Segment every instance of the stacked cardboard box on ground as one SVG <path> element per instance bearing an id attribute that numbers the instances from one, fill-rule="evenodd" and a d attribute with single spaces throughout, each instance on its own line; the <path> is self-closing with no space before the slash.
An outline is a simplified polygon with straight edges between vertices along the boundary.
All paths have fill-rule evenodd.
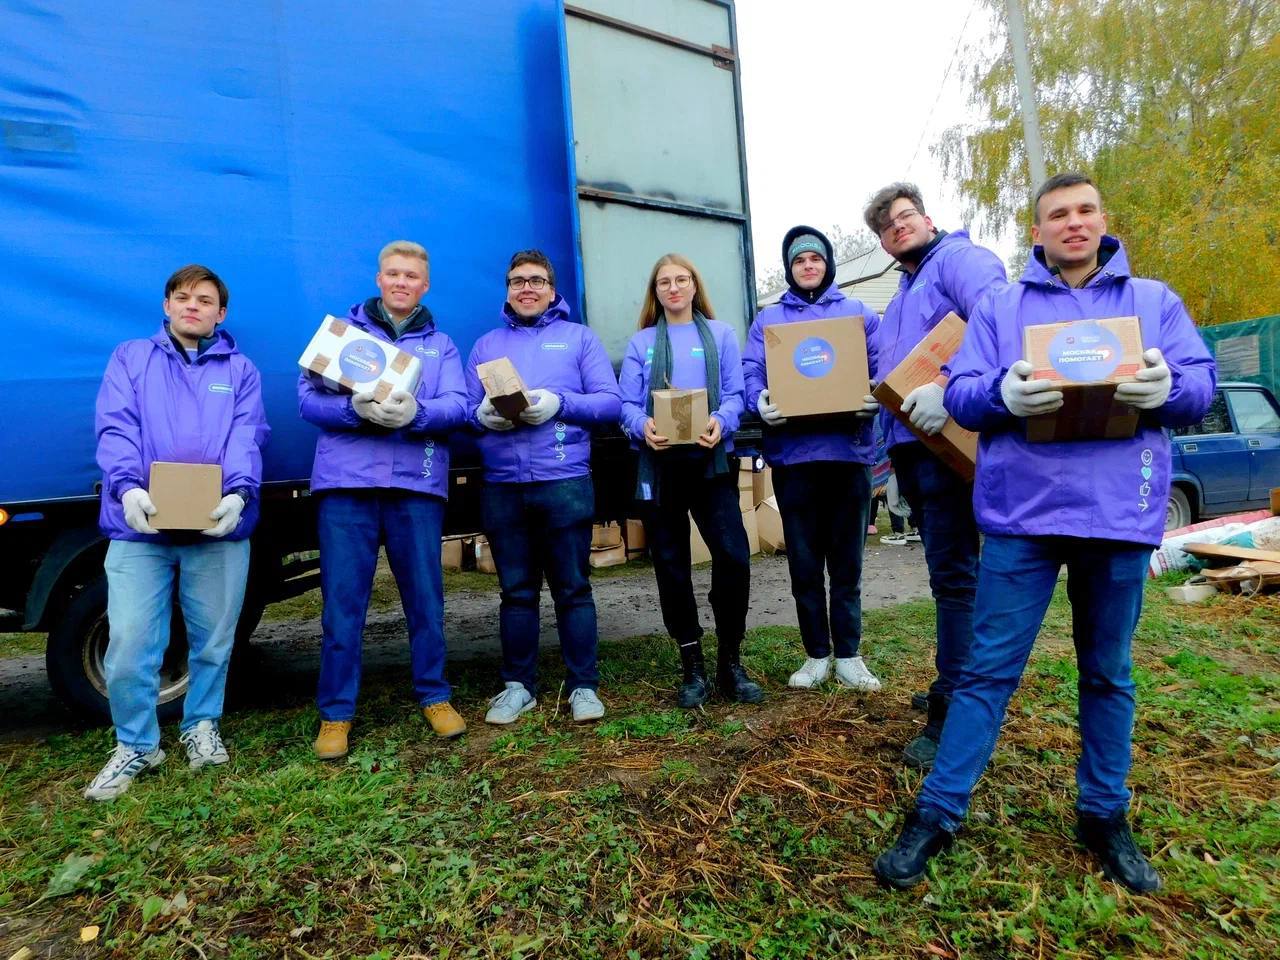
<path id="1" fill-rule="evenodd" d="M 755 464 L 751 457 L 738 458 L 737 485 L 740 511 L 749 542 L 749 552 L 753 555 L 760 553 L 762 544 L 757 529 L 756 502 L 755 496 L 756 484 Z M 693 519 L 690 514 L 690 550 L 692 564 L 707 563 L 711 558 L 710 552 Z"/>
<path id="2" fill-rule="evenodd" d="M 594 569 L 625 564 L 627 560 L 627 549 L 623 541 L 623 529 L 618 523 L 594 524 L 589 562 Z"/>

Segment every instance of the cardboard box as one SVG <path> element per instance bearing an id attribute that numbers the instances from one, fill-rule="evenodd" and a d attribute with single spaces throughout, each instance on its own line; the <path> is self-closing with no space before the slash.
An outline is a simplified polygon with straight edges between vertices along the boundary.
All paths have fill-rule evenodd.
<path id="1" fill-rule="evenodd" d="M 623 541 L 622 527 L 613 522 L 602 524 L 594 524 L 592 530 L 591 549 L 606 549 L 622 545 Z"/>
<path id="2" fill-rule="evenodd" d="M 666 437 L 671 445 L 695 443 L 706 426 L 709 416 L 707 391 L 703 388 L 687 390 L 674 389 L 653 391 L 655 429 L 658 436 Z"/>
<path id="3" fill-rule="evenodd" d="M 711 553 L 690 514 L 689 518 L 690 530 L 690 542 L 691 564 L 696 565 L 711 561 Z"/>
<path id="4" fill-rule="evenodd" d="M 902 406 L 908 394 L 919 387 L 934 381 L 942 374 L 942 368 L 954 355 L 962 342 L 967 324 L 952 311 L 938 323 L 877 386 L 872 394 L 941 460 L 967 481 L 974 480 L 978 440 L 978 434 L 963 428 L 950 417 L 939 434 L 930 436 L 916 429 L 902 412 Z"/>
<path id="5" fill-rule="evenodd" d="M 751 509 L 742 513 L 742 518 L 747 535 L 749 546 L 749 554 L 754 555 L 761 553 L 761 546 L 759 536 L 757 517 L 755 510 Z"/>
<path id="6" fill-rule="evenodd" d="M 221 465 L 195 464 L 155 461 L 150 466 L 148 493 L 157 511 L 148 521 L 156 530 L 207 530 L 216 525 L 209 516 L 223 498 Z"/>
<path id="7" fill-rule="evenodd" d="M 785 540 L 780 513 L 777 503 L 776 497 L 769 497 L 757 507 L 755 513 L 760 546 L 762 551 L 767 554 L 785 552 Z"/>
<path id="8" fill-rule="evenodd" d="M 1026 435 L 1030 443 L 1082 439 L 1121 439 L 1134 437 L 1140 417 L 1136 409 L 1115 399 L 1115 385 L 1135 380 L 1137 371 L 1144 366 L 1140 322 L 1136 316 L 1028 326 L 1024 330 L 1024 355 L 1034 367 L 1030 378 L 1049 380 L 1064 393 L 1063 407 L 1053 413 L 1027 418 Z"/>
<path id="9" fill-rule="evenodd" d="M 327 314 L 299 360 L 299 366 L 319 376 L 331 390 L 349 393 L 372 393 L 380 403 L 394 390 L 403 390 L 411 394 L 415 392 L 421 376 L 421 360 L 345 321 Z"/>
<path id="10" fill-rule="evenodd" d="M 754 511 L 755 506 L 754 491 L 749 486 L 746 490 L 739 489 L 740 512 L 746 513 Z"/>
<path id="11" fill-rule="evenodd" d="M 1280 516 L 1280 488 L 1273 488 L 1270 492 L 1270 509 L 1272 514 Z"/>
<path id="12" fill-rule="evenodd" d="M 739 467 L 738 476 L 738 489 L 749 491 L 753 489 L 753 478 L 755 466 L 752 458 L 748 457 L 740 457 L 738 460 Z"/>
<path id="13" fill-rule="evenodd" d="M 625 546 L 620 542 L 613 546 L 602 548 L 594 548 L 590 551 L 589 563 L 592 568 L 608 567 L 625 564 L 627 560 L 627 552 Z"/>
<path id="14" fill-rule="evenodd" d="M 774 496 L 771 468 L 767 466 L 753 474 L 753 505 L 757 506 L 766 499 Z"/>
<path id="15" fill-rule="evenodd" d="M 473 549 L 475 560 L 475 569 L 479 572 L 489 574 L 496 574 L 496 567 L 486 537 L 482 536 L 476 536 Z"/>
<path id="16" fill-rule="evenodd" d="M 529 390 L 512 362 L 506 357 L 502 357 L 478 364 L 476 370 L 487 397 L 502 416 L 511 421 L 515 421 L 520 413 L 530 405 L 528 396 Z"/>
<path id="17" fill-rule="evenodd" d="M 647 544 L 643 522 L 637 519 L 628 519 L 623 527 L 624 538 L 628 559 L 633 559 L 641 555 L 645 552 Z"/>
<path id="18" fill-rule="evenodd" d="M 443 570 L 452 571 L 461 571 L 463 566 L 463 538 L 448 538 L 441 541 L 441 562 Z"/>
<path id="19" fill-rule="evenodd" d="M 771 400 L 786 418 L 857 411 L 863 408 L 865 396 L 870 393 L 867 350 L 863 318 L 859 315 L 767 325 L 763 330 L 765 345 L 767 377 Z"/>

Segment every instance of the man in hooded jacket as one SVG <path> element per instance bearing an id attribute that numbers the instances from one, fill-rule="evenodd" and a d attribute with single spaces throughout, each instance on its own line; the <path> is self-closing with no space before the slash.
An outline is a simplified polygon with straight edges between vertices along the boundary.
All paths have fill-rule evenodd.
<path id="1" fill-rule="evenodd" d="M 589 580 L 589 558 L 595 502 L 590 466 L 592 430 L 617 422 L 621 409 L 620 393 L 610 360 L 597 334 L 570 318 L 569 306 L 556 290 L 554 267 L 542 251 L 527 250 L 514 253 L 505 276 L 506 296 L 499 326 L 476 341 L 465 368 L 469 400 L 483 461 L 482 522 L 499 579 L 503 690 L 491 699 L 485 720 L 508 725 L 536 706 L 540 595 L 544 573 L 552 594 L 571 714 L 578 723 L 600 719 L 606 710 L 598 695 L 596 610 Z M 506 357 L 529 385 L 529 406 L 512 422 L 500 414 L 486 395 L 477 370 L 480 363 Z"/>
<path id="2" fill-rule="evenodd" d="M 1170 442 L 1165 429 L 1199 422 L 1213 397 L 1216 379 L 1213 361 L 1179 298 L 1161 282 L 1133 277 L 1121 242 L 1107 234 L 1099 191 L 1083 174 L 1060 174 L 1045 182 L 1036 195 L 1032 253 L 1020 283 L 989 291 L 972 314 L 964 343 L 953 360 L 945 394 L 946 408 L 962 426 L 980 433 L 974 504 L 978 524 L 985 536 L 976 598 L 973 642 L 944 725 L 937 756 L 895 845 L 875 860 L 874 870 L 883 883 L 905 889 L 923 877 L 929 859 L 946 847 L 965 816 L 972 791 L 991 757 L 1010 697 L 1016 690 L 1054 590 L 1060 568 L 1066 564 L 1078 666 L 1081 754 L 1077 767 L 1077 838 L 1101 859 L 1105 875 L 1140 893 L 1159 889 L 1160 877 L 1137 846 L 1127 819 L 1135 699 L 1131 670 L 1131 638 L 1138 622 L 1151 549 L 1161 541 L 1171 470 Z M 1032 365 L 1023 358 L 1023 330 L 1030 325 L 1137 315 L 1147 364 L 1134 382 L 1118 385 L 1115 396 L 1140 411 L 1140 424 L 1133 438 L 1028 443 L 1023 420 L 1061 408 L 1064 396 L 1049 380 L 1031 380 Z"/>
<path id="3" fill-rule="evenodd" d="M 948 706 L 971 642 L 974 595 L 976 591 L 979 541 L 972 505 L 973 485 L 949 468 L 888 410 L 882 410 L 880 421 L 899 487 L 918 520 L 936 608 L 936 675 L 928 694 L 926 728 L 904 748 L 907 765 L 925 770 L 932 764 Z M 895 182 L 875 193 L 863 213 L 868 227 L 879 236 L 884 250 L 901 264 L 899 290 L 886 309 L 878 330 L 880 370 L 892 371 L 941 319 L 953 312 L 966 322 L 984 292 L 1007 281 L 1003 266 L 996 254 L 971 242 L 964 230 L 948 232 L 935 228 L 927 214 L 917 186 Z M 903 412 L 913 427 L 931 436 L 940 433 L 949 418 L 943 404 L 944 377 L 916 388 L 904 399 Z"/>
<path id="4" fill-rule="evenodd" d="M 447 435 L 466 420 L 465 389 L 458 350 L 420 301 L 429 288 L 429 259 L 422 245 L 404 240 L 387 244 L 380 253 L 376 282 L 382 294 L 351 306 L 346 322 L 367 334 L 393 344 L 421 360 L 421 378 L 414 394 L 394 390 L 382 403 L 371 393 L 343 394 L 328 389 L 319 378 L 305 371 L 297 383 L 301 417 L 320 428 L 310 487 L 316 496 L 321 570 L 323 636 L 317 702 L 321 723 L 314 750 L 319 759 L 335 759 L 346 755 L 360 685 L 363 630 L 381 543 L 385 545 L 408 625 L 414 696 L 436 735 L 450 739 L 465 733 L 465 723 L 450 704 L 451 689 L 444 672 L 443 577 L 439 547 L 448 492 L 449 458 Z"/>
<path id="5" fill-rule="evenodd" d="M 835 255 L 830 241 L 815 228 L 799 225 L 788 231 L 782 242 L 783 265 L 788 285 L 779 302 L 762 309 L 750 328 L 743 356 L 746 405 L 757 410 L 764 422 L 764 456 L 772 468 L 774 487 L 782 520 L 786 553 L 806 660 L 790 677 L 789 686 L 808 689 L 824 683 L 831 673 L 833 651 L 836 679 L 841 685 L 865 691 L 879 690 L 880 683 L 861 658 L 861 575 L 871 496 L 870 467 L 876 460 L 873 423 L 879 404 L 868 394 L 859 413 L 789 420 L 785 411 L 772 402 L 768 388 L 763 330 L 769 325 L 835 317 L 860 317 L 866 334 L 870 377 L 877 376 L 877 313 L 859 300 L 848 298 L 835 284 Z M 831 578 L 829 611 L 824 571 Z"/>

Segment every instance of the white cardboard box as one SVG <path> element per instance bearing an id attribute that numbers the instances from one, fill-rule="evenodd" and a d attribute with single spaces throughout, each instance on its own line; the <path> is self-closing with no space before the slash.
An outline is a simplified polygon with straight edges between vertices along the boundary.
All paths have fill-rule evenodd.
<path id="1" fill-rule="evenodd" d="M 299 366 L 321 377 L 330 389 L 346 393 L 373 393 L 376 400 L 381 402 L 394 390 L 403 390 L 411 394 L 415 392 L 421 376 L 421 360 L 391 344 L 331 315 L 326 316 L 299 360 Z"/>

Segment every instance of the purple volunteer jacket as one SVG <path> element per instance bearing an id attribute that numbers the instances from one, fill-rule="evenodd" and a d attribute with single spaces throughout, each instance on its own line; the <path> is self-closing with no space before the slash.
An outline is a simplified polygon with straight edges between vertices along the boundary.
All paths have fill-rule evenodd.
<path id="1" fill-rule="evenodd" d="M 622 398 L 621 426 L 637 449 L 644 442 L 644 425 L 649 417 L 647 409 L 656 327 L 639 330 L 631 339 L 623 360 L 619 379 Z M 717 346 L 720 369 L 720 406 L 710 414 L 720 421 L 726 452 L 734 450 L 732 438 L 739 425 L 744 403 L 744 385 L 739 347 L 732 327 L 710 318 L 708 323 Z M 672 350 L 672 387 L 686 389 L 706 388 L 706 371 L 701 340 L 694 323 L 668 326 Z"/>
<path id="2" fill-rule="evenodd" d="M 108 364 L 96 401 L 97 461 L 103 472 L 99 527 L 110 539 L 170 543 L 169 534 L 142 535 L 126 525 L 121 498 L 130 488 L 147 488 L 152 461 L 221 465 L 224 493 L 236 491 L 245 496 L 246 504 L 239 525 L 221 540 L 241 540 L 251 535 L 258 518 L 262 464 L 261 449 L 271 436 L 262 401 L 260 376 L 255 366 L 238 350 L 232 337 L 219 327 L 193 362 L 189 362 L 170 337 L 166 326 L 152 338 L 126 341 L 116 348 Z"/>
<path id="3" fill-rule="evenodd" d="M 317 441 L 310 488 L 316 492 L 334 489 L 398 489 L 447 498 L 449 458 L 447 434 L 466 420 L 466 395 L 459 355 L 451 339 L 438 329 L 425 307 L 398 338 L 377 316 L 377 297 L 351 307 L 346 320 L 372 336 L 391 343 L 421 360 L 423 373 L 415 395 L 419 410 L 411 424 L 395 431 L 369 423 L 356 413 L 349 394 L 334 392 L 307 371 L 300 376 L 298 387 L 300 416 L 322 429 Z"/>
<path id="4" fill-rule="evenodd" d="M 761 310 L 750 329 L 743 355 L 743 363 L 747 408 L 755 411 L 760 393 L 767 385 L 763 328 L 774 323 L 786 323 L 840 316 L 862 316 L 867 343 L 870 375 L 874 380 L 878 375 L 878 314 L 859 300 L 847 297 L 833 284 L 811 306 L 789 289 L 778 302 Z M 820 423 L 806 424 L 804 418 L 792 419 L 781 427 L 763 426 L 765 459 L 772 465 L 786 465 L 814 461 L 841 461 L 874 464 L 875 452 L 873 418 L 859 419 L 849 416 L 839 418 L 849 426 L 833 424 L 831 418 L 822 418 Z"/>
<path id="5" fill-rule="evenodd" d="M 880 370 L 887 376 L 941 319 L 952 311 L 967 321 L 983 294 L 990 288 L 1006 285 L 1005 267 L 994 253 L 971 242 L 965 230 L 941 233 L 913 273 L 902 272 L 898 291 L 885 310 L 878 332 Z M 916 436 L 885 407 L 879 415 L 887 446 L 890 450 L 897 444 L 916 441 Z"/>
<path id="6" fill-rule="evenodd" d="M 1170 482 L 1170 441 L 1162 428 L 1196 423 L 1203 417 L 1213 396 L 1216 379 L 1214 362 L 1180 299 L 1161 282 L 1132 278 L 1120 241 L 1107 236 L 1100 252 L 1104 267 L 1083 289 L 1071 289 L 1046 269 L 1041 248 L 1036 247 L 1020 282 L 989 293 L 972 313 L 965 341 L 954 359 L 945 395 L 945 406 L 962 426 L 980 432 L 974 503 L 977 523 L 984 532 L 1011 535 L 1060 535 L 1157 545 L 1161 541 Z M 1161 348 L 1172 374 L 1172 389 L 1165 405 L 1142 416 L 1137 434 L 1133 439 L 1027 443 L 1022 421 L 1013 417 L 1001 401 L 1000 386 L 1009 367 L 1023 356 L 1023 329 L 1032 324 L 1135 315 L 1140 317 L 1144 348 Z"/>
<path id="7" fill-rule="evenodd" d="M 569 307 L 558 293 L 546 311 L 533 322 L 523 322 L 504 302 L 501 326 L 481 336 L 471 351 L 465 373 L 472 423 L 480 431 L 479 444 L 487 482 L 510 483 L 572 479 L 590 474 L 591 429 L 617 422 L 620 412 L 619 389 L 610 361 L 598 336 L 586 326 L 569 320 Z M 514 430 L 492 431 L 480 427 L 473 414 L 485 395 L 476 370 L 478 364 L 503 357 L 509 358 L 530 389 L 546 389 L 558 395 L 562 405 L 554 418 L 536 427 L 517 420 Z"/>

